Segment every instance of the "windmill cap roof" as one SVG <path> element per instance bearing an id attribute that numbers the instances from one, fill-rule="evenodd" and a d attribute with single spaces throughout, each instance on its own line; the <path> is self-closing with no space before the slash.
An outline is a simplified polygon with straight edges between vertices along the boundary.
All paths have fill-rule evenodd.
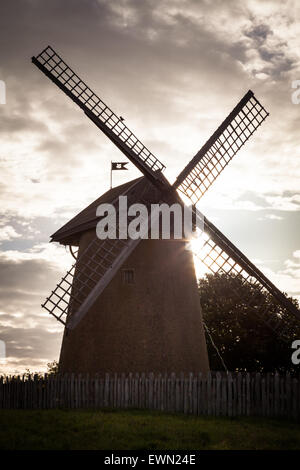
<path id="1" fill-rule="evenodd" d="M 141 196 L 145 191 L 145 187 L 149 185 L 149 189 L 154 190 L 153 186 L 146 177 L 140 177 L 126 183 L 111 189 L 106 192 L 94 201 L 69 221 L 51 236 L 51 242 L 54 241 L 66 245 L 73 245 L 78 246 L 80 237 L 82 233 L 95 227 L 100 218 L 96 216 L 97 207 L 101 204 L 108 203 L 112 203 L 125 193 L 131 190 L 135 192 L 136 201 L 138 202 Z"/>

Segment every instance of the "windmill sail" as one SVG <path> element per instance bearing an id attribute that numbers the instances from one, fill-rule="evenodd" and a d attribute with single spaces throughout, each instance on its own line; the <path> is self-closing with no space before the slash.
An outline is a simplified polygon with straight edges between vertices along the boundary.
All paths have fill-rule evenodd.
<path id="1" fill-rule="evenodd" d="M 132 252 L 134 251 L 142 238 L 134 239 L 110 239 L 100 240 L 95 236 L 87 247 L 53 291 L 42 306 L 59 321 L 66 325 L 68 329 L 73 329 L 80 321 L 92 306 Z M 141 224 L 141 231 L 147 231 L 153 219 L 151 216 Z"/>
<path id="2" fill-rule="evenodd" d="M 123 122 L 123 118 L 116 115 L 78 76 L 49 45 L 38 55 L 32 58 L 32 62 L 66 94 L 72 99 L 110 140 L 126 155 L 129 160 L 137 166 L 139 170 L 154 182 L 157 182 L 160 178 L 160 174 L 165 167 L 142 143 L 128 128 Z"/>
<path id="3" fill-rule="evenodd" d="M 46 300 L 42 306 L 46 310 L 69 329 L 74 329 L 89 310 L 106 287 L 114 277 L 131 253 L 136 249 L 142 239 L 119 238 L 119 227 L 117 223 L 116 230 L 117 239 L 99 239 L 95 233 L 93 238 L 83 252 L 79 254 L 76 261 L 63 277 L 52 293 Z M 150 216 L 145 219 L 141 227 L 141 230 L 147 231 L 154 219 L 149 208 L 152 202 L 148 199 L 150 187 L 153 202 L 157 202 L 156 198 L 160 196 L 152 191 L 152 183 L 143 183 L 140 202 L 144 204 L 147 208 Z M 128 207 L 136 202 L 136 194 L 134 190 L 140 183 L 139 178 L 124 191 L 121 196 L 127 196 L 127 201 Z M 116 209 L 116 221 L 119 220 L 119 211 Z M 111 203 L 116 205 L 118 197 Z"/>
<path id="4" fill-rule="evenodd" d="M 269 114 L 259 102 L 250 89 L 229 115 L 205 144 L 180 174 L 177 178 L 173 186 L 190 198 L 193 204 L 196 204 L 234 156 L 266 118 Z"/>
<path id="5" fill-rule="evenodd" d="M 201 248 L 194 253 L 213 274 L 222 273 L 237 276 L 241 276 L 245 282 L 249 282 L 257 287 L 256 291 L 256 295 L 244 300 L 263 321 L 272 329 L 284 338 L 287 331 L 283 328 L 280 316 L 274 321 L 274 317 L 270 317 L 268 310 L 261 309 L 259 304 L 261 299 L 260 292 L 266 291 L 273 296 L 281 307 L 289 312 L 300 320 L 300 313 L 297 307 L 267 278 L 242 252 L 204 216 L 204 223 L 203 244 Z M 199 217 L 199 211 L 195 217 Z"/>
<path id="6" fill-rule="evenodd" d="M 73 264 L 51 294 L 46 300 L 42 306 L 45 309 L 58 320 L 69 328 L 74 328 L 114 276 L 124 262 L 140 241 L 141 240 L 100 240 L 95 237 L 77 262 Z"/>

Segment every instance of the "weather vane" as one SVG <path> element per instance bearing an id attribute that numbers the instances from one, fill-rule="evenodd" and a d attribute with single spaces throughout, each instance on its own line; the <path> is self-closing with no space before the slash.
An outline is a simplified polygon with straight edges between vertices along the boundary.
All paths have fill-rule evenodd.
<path id="1" fill-rule="evenodd" d="M 112 189 L 112 172 L 116 170 L 128 170 L 128 168 L 126 168 L 126 165 L 130 162 L 113 162 L 111 161 L 110 182 L 110 189 Z"/>

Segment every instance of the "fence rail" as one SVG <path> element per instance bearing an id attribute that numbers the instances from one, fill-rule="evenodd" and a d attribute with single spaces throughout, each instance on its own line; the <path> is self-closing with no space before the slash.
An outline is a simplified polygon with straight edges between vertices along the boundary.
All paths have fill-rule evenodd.
<path id="1" fill-rule="evenodd" d="M 228 373 L 213 372 L 205 376 L 200 374 L 178 375 L 130 374 L 97 376 L 68 374 L 62 375 L 32 375 L 0 377 L 0 409 L 44 409 L 61 407 L 74 409 L 81 408 L 133 408 L 165 411 L 170 412 L 182 412 L 187 414 L 217 416 L 251 416 L 284 417 L 291 419 L 300 420 L 300 380 L 289 375 L 270 374 Z"/>

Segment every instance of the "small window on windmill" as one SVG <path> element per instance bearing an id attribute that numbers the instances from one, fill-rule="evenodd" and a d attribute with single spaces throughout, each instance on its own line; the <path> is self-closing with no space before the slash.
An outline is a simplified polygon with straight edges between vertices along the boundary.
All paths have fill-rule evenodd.
<path id="1" fill-rule="evenodd" d="M 134 269 L 123 269 L 122 272 L 122 280 L 124 284 L 134 284 L 135 280 Z"/>

